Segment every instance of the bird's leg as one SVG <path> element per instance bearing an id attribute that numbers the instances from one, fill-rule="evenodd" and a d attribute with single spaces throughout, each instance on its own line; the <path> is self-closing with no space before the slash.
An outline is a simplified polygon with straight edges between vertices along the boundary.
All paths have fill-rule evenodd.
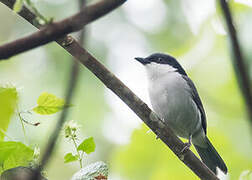
<path id="1" fill-rule="evenodd" d="M 186 142 L 184 147 L 181 151 L 181 154 L 183 154 L 188 150 L 189 150 L 192 144 L 192 134 L 191 136 L 190 134 L 189 139 L 187 143 Z"/>
<path id="2" fill-rule="evenodd" d="M 157 137 L 156 135 L 156 140 L 160 139 L 159 138 L 160 132 L 157 131 L 156 133 Z"/>
<path id="3" fill-rule="evenodd" d="M 161 133 L 157 132 L 156 135 L 157 133 L 156 140 L 160 139 L 159 134 Z M 164 123 L 165 122 L 163 118 L 161 118 L 161 121 Z"/>

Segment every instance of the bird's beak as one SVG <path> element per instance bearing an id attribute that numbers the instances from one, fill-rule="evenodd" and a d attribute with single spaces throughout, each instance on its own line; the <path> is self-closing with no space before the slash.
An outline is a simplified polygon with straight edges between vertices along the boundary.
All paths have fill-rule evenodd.
<path id="1" fill-rule="evenodd" d="M 142 64 L 144 65 L 150 63 L 146 58 L 144 58 L 136 57 L 135 60 L 136 60 Z"/>

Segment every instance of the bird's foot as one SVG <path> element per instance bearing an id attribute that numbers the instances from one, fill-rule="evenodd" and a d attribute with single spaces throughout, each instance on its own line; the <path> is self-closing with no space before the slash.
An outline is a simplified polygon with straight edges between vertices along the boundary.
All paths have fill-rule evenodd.
<path id="1" fill-rule="evenodd" d="M 190 134 L 189 138 L 188 143 L 185 143 L 185 145 L 181 151 L 181 154 L 183 154 L 187 152 L 190 148 L 192 144 L 192 137 Z"/>
<path id="2" fill-rule="evenodd" d="M 191 143 L 187 142 L 189 143 L 185 143 L 185 145 L 181 151 L 180 153 L 183 154 L 187 152 L 190 148 L 191 147 Z"/>
<path id="3" fill-rule="evenodd" d="M 158 131 L 155 132 L 156 136 L 156 140 L 160 139 L 160 132 Z"/>

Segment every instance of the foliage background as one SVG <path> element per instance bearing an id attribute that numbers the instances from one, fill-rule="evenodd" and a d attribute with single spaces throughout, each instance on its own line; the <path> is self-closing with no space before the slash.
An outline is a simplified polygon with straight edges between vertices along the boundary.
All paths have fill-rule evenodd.
<path id="1" fill-rule="evenodd" d="M 114 12 L 88 26 L 86 47 L 124 82 L 145 101 L 149 104 L 144 68 L 132 59 L 137 56 L 146 56 L 154 52 L 165 52 L 177 57 L 196 84 L 207 114 L 208 124 L 208 136 L 227 164 L 229 171 L 229 179 L 237 179 L 246 170 L 251 170 L 252 164 L 251 133 L 242 98 L 237 84 L 227 43 L 227 38 L 219 8 L 214 0 L 139 0 L 135 1 L 131 0 Z M 155 137 L 127 107 L 98 81 L 92 74 L 82 67 L 78 87 L 74 99 L 69 120 L 76 120 L 81 126 L 80 137 L 94 136 L 97 151 L 84 160 L 84 165 L 100 160 L 107 162 L 110 167 L 110 179 L 114 180 L 141 179 L 195 179 L 194 174 L 178 160 L 160 140 L 155 140 Z M 44 91 L 63 97 L 70 69 L 71 57 L 54 43 L 50 44 L 22 54 L 0 63 L 0 84 L 14 84 L 19 90 L 19 109 L 28 110 L 35 106 L 37 97 Z M 234 0 L 230 2 L 243 49 L 247 59 L 247 63 L 251 78 L 252 54 L 252 21 L 252 5 L 251 1 Z M 0 3 L 0 16 L 1 20 L 0 37 L 0 44 L 22 37 L 36 30 L 34 28 Z M 64 164 L 64 154 L 72 149 L 70 143 L 61 138 L 57 150 L 47 168 L 48 179 L 70 179 L 73 173 L 78 170 L 78 163 Z M 41 125 L 37 127 L 27 126 L 28 144 L 33 147 L 37 145 L 43 149 L 56 122 L 58 114 L 45 117 L 34 115 L 24 117 L 31 121 L 40 121 Z M 78 10 L 78 2 L 63 0 L 39 0 L 34 3 L 41 13 L 57 20 L 67 17 Z M 7 133 L 13 140 L 24 142 L 22 129 L 17 117 L 13 116 Z"/>

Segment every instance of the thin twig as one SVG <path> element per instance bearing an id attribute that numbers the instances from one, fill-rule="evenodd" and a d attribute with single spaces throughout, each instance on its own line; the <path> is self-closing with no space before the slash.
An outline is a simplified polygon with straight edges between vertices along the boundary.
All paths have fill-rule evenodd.
<path id="1" fill-rule="evenodd" d="M 84 46 L 85 41 L 85 37 L 86 29 L 85 26 L 79 33 L 78 37 L 78 41 L 80 45 Z M 78 160 L 79 160 L 80 168 L 82 168 L 83 167 L 82 162 L 82 154 L 80 154 L 79 150 L 78 152 L 78 147 L 76 142 L 74 138 L 72 138 L 72 140 L 74 144 L 76 151 L 79 157 Z M 79 63 L 74 59 L 76 58 L 72 57 L 73 68 L 77 73 L 77 78 L 79 75 Z M 79 9 L 80 11 L 86 7 L 86 0 L 79 0 L 78 5 L 79 3 Z"/>
<path id="2" fill-rule="evenodd" d="M 233 55 L 233 66 L 236 73 L 237 80 L 243 96 L 244 100 L 246 104 L 248 114 L 250 119 L 250 123 L 252 124 L 252 94 L 250 81 L 247 67 L 245 66 L 246 62 L 241 50 L 241 49 L 237 35 L 236 29 L 235 29 L 230 9 L 226 0 L 219 0 L 220 3 L 222 8 L 222 12 L 225 19 L 229 35 L 231 42 L 232 47 L 231 52 Z"/>
<path id="3" fill-rule="evenodd" d="M 63 125 L 66 119 L 68 114 L 69 108 L 64 108 L 55 127 L 47 145 L 44 153 L 42 157 L 41 163 L 37 169 L 36 173 L 34 177 L 31 177 L 31 180 L 37 180 L 39 177 L 41 171 L 49 161 L 50 158 L 53 152 L 59 135 Z M 77 74 L 75 68 L 72 68 L 71 75 L 71 77 L 68 83 L 66 94 L 66 104 L 70 104 L 77 81 Z M 73 65 L 74 67 L 74 64 Z"/>
<path id="4" fill-rule="evenodd" d="M 26 51 L 31 49 L 48 43 L 58 39 L 65 35 L 69 33 L 78 31 L 82 29 L 84 25 L 86 25 L 91 22 L 105 15 L 113 10 L 126 1 L 127 0 L 104 0 L 88 6 L 84 8 L 78 13 L 70 17 L 65 19 L 58 22 L 54 22 L 42 28 L 38 31 L 32 34 L 9 43 L 0 46 L 0 59 L 2 60 Z M 9 2 L 15 2 L 15 0 L 1 0 L 2 3 L 6 4 L 15 4 Z M 12 5 L 11 8 L 14 6 Z"/>
<path id="5" fill-rule="evenodd" d="M 38 167 L 37 172 L 33 178 L 32 179 L 32 180 L 36 179 L 35 180 L 39 178 L 40 173 L 48 162 L 53 153 L 53 151 L 55 148 L 56 142 L 57 140 L 63 125 L 66 120 L 68 113 L 68 108 L 64 108 L 62 113 L 54 130 L 50 138 L 49 142 L 47 146 L 44 154 L 42 158 L 41 165 Z M 71 104 L 71 101 L 75 91 L 79 78 L 79 64 L 73 58 L 72 65 L 70 75 L 70 80 L 69 80 L 66 92 L 66 104 Z M 84 44 L 85 34 L 85 28 L 84 28 L 80 31 L 79 38 L 79 42 L 80 44 Z M 79 10 L 81 10 L 85 8 L 86 4 L 85 0 L 84 0 L 78 5 L 80 6 Z M 79 154 L 79 158 L 81 158 L 79 153 L 77 149 L 77 145 L 74 139 L 73 140 L 77 153 Z M 82 167 L 82 160 L 80 159 L 79 160 L 81 169 Z"/>
<path id="6" fill-rule="evenodd" d="M 21 124 L 23 133 L 24 135 L 24 142 L 27 143 L 28 143 L 26 132 L 24 124 L 23 119 L 20 112 L 18 108 L 17 109 L 17 114 Z"/>
<path id="7" fill-rule="evenodd" d="M 166 126 L 144 102 L 140 99 L 126 86 L 112 73 L 108 70 L 98 61 L 90 54 L 84 49 L 70 36 L 57 40 L 57 43 L 70 53 L 73 56 L 82 64 L 84 65 L 98 78 L 124 102 L 134 111 L 153 132 L 174 152 L 176 156 L 196 174 L 199 178 L 203 179 L 216 180 L 218 179 L 212 171 L 208 169 L 206 165 L 199 160 L 190 150 L 186 151 L 183 155 L 181 152 L 185 145 L 172 131 L 169 127 Z M 31 16 L 35 16 L 29 11 L 26 10 L 19 13 L 32 24 L 33 17 Z M 0 0 L 1 3 L 4 0 Z"/>

